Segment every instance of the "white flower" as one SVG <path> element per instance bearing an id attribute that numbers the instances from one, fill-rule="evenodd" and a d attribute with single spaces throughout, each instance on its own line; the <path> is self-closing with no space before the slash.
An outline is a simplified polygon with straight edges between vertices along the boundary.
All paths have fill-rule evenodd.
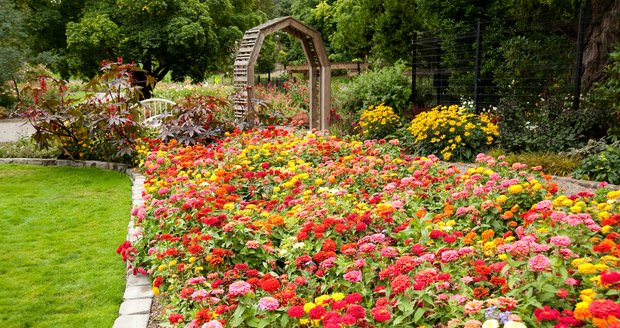
<path id="1" fill-rule="evenodd" d="M 486 320 L 482 325 L 482 328 L 499 328 L 499 323 L 497 320 L 493 319 L 488 319 L 490 320 Z"/>
<path id="2" fill-rule="evenodd" d="M 526 328 L 526 326 L 525 324 L 521 322 L 511 321 L 507 321 L 504 325 L 503 327 L 506 328 Z"/>

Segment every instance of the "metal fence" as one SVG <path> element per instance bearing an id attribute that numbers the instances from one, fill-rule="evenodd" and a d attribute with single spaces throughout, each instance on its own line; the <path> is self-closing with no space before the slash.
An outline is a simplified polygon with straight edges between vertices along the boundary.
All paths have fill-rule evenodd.
<path id="1" fill-rule="evenodd" d="M 579 109 L 581 62 L 582 55 L 583 15 L 582 11 L 579 21 L 552 21 L 530 26 L 511 26 L 509 21 L 501 26 L 494 26 L 489 22 L 480 22 L 467 26 L 457 26 L 453 29 L 430 32 L 418 33 L 412 44 L 411 72 L 412 76 L 412 98 L 419 107 L 430 107 L 440 104 L 452 104 L 459 103 L 465 98 L 474 102 L 476 108 L 481 108 L 499 105 L 503 102 L 512 101 L 534 106 L 539 102 L 553 97 L 562 100 L 574 109 Z"/>

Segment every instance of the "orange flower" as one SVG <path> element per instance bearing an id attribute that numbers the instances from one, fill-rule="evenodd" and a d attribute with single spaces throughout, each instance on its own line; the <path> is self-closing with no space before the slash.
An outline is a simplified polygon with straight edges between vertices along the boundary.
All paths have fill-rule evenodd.
<path id="1" fill-rule="evenodd" d="M 489 229 L 485 231 L 481 234 L 481 236 L 484 242 L 491 238 L 495 235 L 494 231 L 490 229 Z"/>

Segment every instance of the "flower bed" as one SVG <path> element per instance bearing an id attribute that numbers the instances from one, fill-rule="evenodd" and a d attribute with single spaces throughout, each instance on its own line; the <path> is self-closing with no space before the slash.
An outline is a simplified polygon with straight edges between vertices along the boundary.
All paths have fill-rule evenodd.
<path id="1" fill-rule="evenodd" d="M 182 147 L 174 143 L 154 145 L 143 161 L 147 205 L 133 210 L 144 236 L 135 245 L 123 244 L 118 251 L 133 262 L 135 270 L 152 274 L 154 291 L 165 296 L 165 321 L 177 327 L 311 327 L 374 327 L 415 326 L 472 327 L 574 326 L 594 324 L 599 327 L 617 325 L 620 312 L 617 295 L 620 280 L 618 238 L 620 192 L 583 193 L 567 196 L 558 194 L 556 185 L 538 171 L 519 164 L 510 165 L 480 154 L 477 167 L 464 172 L 438 164 L 437 157 L 413 158 L 402 154 L 397 141 L 346 141 L 316 133 L 295 133 L 272 129 L 231 134 L 212 146 Z"/>

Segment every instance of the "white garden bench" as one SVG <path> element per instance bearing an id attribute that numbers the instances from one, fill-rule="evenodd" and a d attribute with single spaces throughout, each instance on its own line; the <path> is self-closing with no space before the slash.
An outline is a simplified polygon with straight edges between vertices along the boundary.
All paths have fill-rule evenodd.
<path id="1" fill-rule="evenodd" d="M 166 117 L 171 115 L 171 109 L 177 104 L 170 100 L 158 98 L 151 98 L 144 100 L 140 101 L 142 114 L 142 122 L 147 125 L 155 127 L 159 127 L 161 125 L 162 119 Z"/>

